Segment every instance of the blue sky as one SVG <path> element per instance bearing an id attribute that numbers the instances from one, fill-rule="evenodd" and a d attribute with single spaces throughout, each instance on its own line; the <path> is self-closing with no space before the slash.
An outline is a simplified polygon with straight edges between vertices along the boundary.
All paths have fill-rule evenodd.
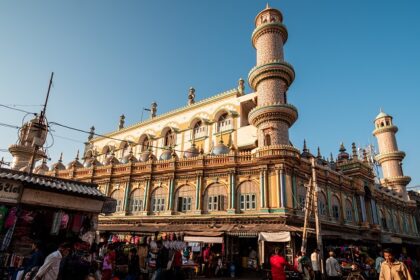
<path id="1" fill-rule="evenodd" d="M 118 1 L 0 1 L 0 104 L 38 105 L 43 103 L 51 71 L 56 72 L 47 113 L 49 120 L 88 130 L 93 124 L 99 134 L 117 129 L 119 116 L 124 112 L 127 125 L 140 121 L 141 107 L 148 107 L 152 101 L 157 100 L 159 113 L 183 106 L 190 86 L 195 86 L 197 99 L 202 99 L 235 87 L 240 77 L 246 78 L 249 71 L 255 64 L 255 52 L 250 41 L 254 18 L 265 6 L 265 1 L 188 0 Z M 332 152 L 336 155 L 341 141 L 350 150 L 351 141 L 361 146 L 376 142 L 372 135 L 373 121 L 380 108 L 394 116 L 394 122 L 400 129 L 397 135 L 399 148 L 407 153 L 404 163 L 405 173 L 413 178 L 411 185 L 420 184 L 419 159 L 420 126 L 418 118 L 420 58 L 420 22 L 418 18 L 420 2 L 414 0 L 392 1 L 333 1 L 302 1 L 281 0 L 270 1 L 270 5 L 281 10 L 289 33 L 289 39 L 285 47 L 285 59 L 295 67 L 296 79 L 289 91 L 289 101 L 299 109 L 299 118 L 290 131 L 292 142 L 300 149 L 305 138 L 313 153 L 319 145 L 324 156 Z M 60 152 L 64 152 L 64 162 L 71 161 L 86 139 L 86 135 L 56 127 L 54 142 L 49 152 L 53 162 L 57 161 Z M 0 149 L 4 149 L 16 141 L 16 130 L 0 126 Z M 1 122 L 20 126 L 24 114 L 0 108 Z M 17 108 L 39 112 L 40 107 L 26 106 Z M 8 153 L 0 154 L 10 161 Z M 247 85 L 246 92 L 252 92 Z"/>

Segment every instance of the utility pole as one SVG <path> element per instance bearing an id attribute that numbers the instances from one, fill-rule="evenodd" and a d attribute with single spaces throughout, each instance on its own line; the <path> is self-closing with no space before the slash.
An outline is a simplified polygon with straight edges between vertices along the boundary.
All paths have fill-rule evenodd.
<path id="1" fill-rule="evenodd" d="M 36 128 L 38 129 L 37 132 L 37 137 L 35 137 L 33 143 L 34 147 L 33 148 L 33 152 L 30 164 L 29 174 L 32 174 L 34 168 L 36 157 L 37 151 L 41 148 L 45 141 L 45 139 L 42 139 L 42 134 L 44 130 L 47 131 L 48 129 L 47 124 L 44 120 L 50 92 L 51 87 L 53 79 L 54 72 L 52 72 L 51 75 L 48 88 L 46 99 L 44 104 L 43 109 L 40 114 Z"/>
<path id="2" fill-rule="evenodd" d="M 316 235 L 317 244 L 317 248 L 318 248 L 320 253 L 319 253 L 321 269 L 321 274 L 324 274 L 323 253 L 323 245 L 321 231 L 321 225 L 319 220 L 318 203 L 318 195 L 319 189 L 317 183 L 317 179 L 316 168 L 315 159 L 313 156 L 311 159 L 312 177 L 314 196 L 313 203 L 315 219 Z"/>

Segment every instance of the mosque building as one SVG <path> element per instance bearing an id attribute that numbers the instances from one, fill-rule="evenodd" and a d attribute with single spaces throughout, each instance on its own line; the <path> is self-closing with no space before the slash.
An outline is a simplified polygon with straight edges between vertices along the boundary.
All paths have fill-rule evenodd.
<path id="1" fill-rule="evenodd" d="M 197 101 L 195 89 L 190 88 L 185 106 L 163 114 L 157 114 L 157 103 L 152 103 L 150 110 L 150 119 L 126 127 L 122 116 L 117 130 L 102 137 L 95 135 L 93 126 L 81 160 L 78 156 L 66 166 L 61 159 L 48 170 L 37 168 L 38 172 L 57 177 L 99 184 L 101 192 L 117 200 L 116 212 L 100 218 L 99 229 L 112 232 L 181 232 L 185 234 L 213 238 L 223 236 L 228 247 L 234 245 L 238 237 L 255 237 L 262 232 L 290 232 L 292 242 L 302 230 L 309 183 L 316 183 L 318 190 L 318 203 L 316 207 L 321 223 L 321 232 L 324 240 L 363 240 L 367 242 L 417 244 L 419 236 L 414 216 L 416 205 L 407 194 L 406 187 L 411 178 L 403 174 L 402 161 L 405 155 L 398 147 L 395 135 L 398 129 L 390 115 L 380 111 L 373 124 L 373 135 L 377 138 L 379 153 L 375 158 L 382 168 L 384 178 L 376 180 L 374 169 L 366 153 L 361 156 L 353 142 L 349 153 L 342 143 L 337 158 L 326 159 L 319 154 L 313 156 L 305 145 L 301 151 L 290 143 L 288 130 L 298 119 L 298 109 L 288 102 L 288 90 L 296 76 L 292 65 L 285 61 L 283 47 L 289 37 L 281 12 L 268 6 L 255 17 L 255 28 L 252 34 L 252 43 L 256 50 L 256 66 L 249 71 L 248 82 L 254 93 L 245 93 L 244 80 L 240 78 L 237 88 Z M 13 157 L 17 167 L 23 167 L 16 152 Z"/>

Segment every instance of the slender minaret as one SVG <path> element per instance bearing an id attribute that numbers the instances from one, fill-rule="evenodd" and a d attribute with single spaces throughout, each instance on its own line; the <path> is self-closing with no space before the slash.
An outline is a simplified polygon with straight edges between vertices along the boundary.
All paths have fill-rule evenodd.
<path id="1" fill-rule="evenodd" d="M 259 148 L 271 145 L 290 145 L 288 130 L 297 119 L 298 115 L 297 109 L 293 106 L 287 103 L 287 91 L 294 79 L 295 73 L 292 66 L 284 61 L 283 46 L 287 39 L 288 35 L 286 27 L 282 23 L 283 18 L 281 12 L 268 6 L 256 16 L 255 23 L 255 29 L 252 35 L 252 41 L 253 45 L 256 49 L 257 57 L 256 66 L 251 69 L 248 77 L 250 86 L 257 92 L 257 107 L 252 110 L 249 114 L 249 120 L 251 124 L 257 127 L 258 144 Z"/>
<path id="2" fill-rule="evenodd" d="M 375 129 L 372 134 L 377 138 L 379 150 L 379 154 L 375 158 L 381 166 L 383 174 L 382 184 L 391 188 L 405 200 L 407 200 L 407 194 L 406 187 L 411 180 L 411 178 L 403 175 L 402 161 L 405 156 L 404 152 L 398 150 L 395 134 L 398 130 L 397 126 L 393 125 L 392 116 L 389 115 L 381 111 L 376 118 L 374 122 L 375 126 Z"/>

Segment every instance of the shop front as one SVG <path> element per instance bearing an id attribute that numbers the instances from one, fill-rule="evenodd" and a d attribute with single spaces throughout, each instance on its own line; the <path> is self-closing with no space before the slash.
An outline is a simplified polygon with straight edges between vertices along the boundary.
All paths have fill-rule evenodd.
<path id="1" fill-rule="evenodd" d="M 104 205 L 113 203 L 97 189 L 96 185 L 25 173 L 6 169 L 0 169 L 0 264 L 2 276 L 15 268 L 22 266 L 25 257 L 29 256 L 32 249 L 32 244 L 36 241 L 41 244 L 46 255 L 56 249 L 59 244 L 66 241 L 73 243 L 81 255 L 89 253 L 92 245 L 95 241 L 98 222 L 98 214 L 102 212 Z"/>

